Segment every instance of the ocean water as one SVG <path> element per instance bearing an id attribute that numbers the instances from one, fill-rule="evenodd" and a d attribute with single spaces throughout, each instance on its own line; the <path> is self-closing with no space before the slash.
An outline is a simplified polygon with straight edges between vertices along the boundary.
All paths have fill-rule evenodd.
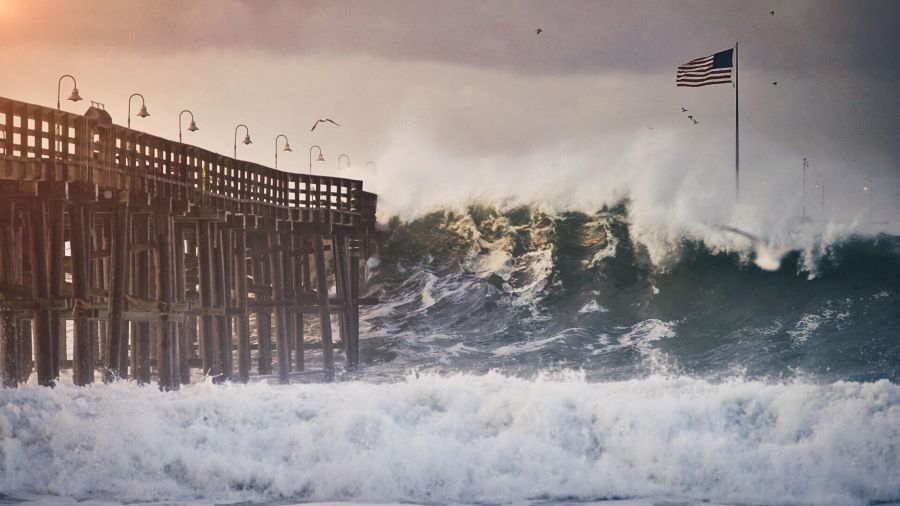
<path id="1" fill-rule="evenodd" d="M 323 503 L 548 505 L 552 504 L 673 505 L 679 504 L 834 505 L 897 504 L 900 497 L 900 238 L 890 235 L 806 237 L 783 255 L 695 235 L 656 250 L 632 237 L 625 208 L 607 208 L 595 213 L 546 214 L 529 207 L 507 209 L 475 206 L 389 222 L 368 269 L 367 292 L 381 301 L 363 311 L 361 369 L 341 372 L 333 384 L 196 384 L 168 394 L 129 383 L 78 388 L 64 383 L 53 390 L 32 386 L 0 392 L 0 503 L 41 504 L 274 504 Z"/>

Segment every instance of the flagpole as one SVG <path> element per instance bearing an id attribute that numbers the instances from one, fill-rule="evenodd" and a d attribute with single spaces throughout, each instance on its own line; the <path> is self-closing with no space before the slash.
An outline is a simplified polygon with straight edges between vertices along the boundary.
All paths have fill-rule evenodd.
<path id="1" fill-rule="evenodd" d="M 740 182 L 739 178 L 740 174 L 739 165 L 739 91 L 738 50 L 738 42 L 735 42 L 734 51 L 734 57 L 735 79 L 734 83 L 735 91 L 735 175 L 736 201 L 738 201 L 740 197 Z"/>

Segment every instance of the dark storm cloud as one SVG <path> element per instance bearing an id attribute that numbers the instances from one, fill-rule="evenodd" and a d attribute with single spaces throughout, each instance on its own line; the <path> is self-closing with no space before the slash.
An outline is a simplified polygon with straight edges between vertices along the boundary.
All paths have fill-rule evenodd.
<path id="1" fill-rule="evenodd" d="M 393 59 L 423 60 L 489 67 L 524 73 L 559 74 L 613 70 L 648 71 L 671 68 L 673 63 L 727 46 L 737 39 L 756 49 L 759 57 L 744 64 L 775 69 L 804 68 L 850 68 L 864 72 L 897 74 L 900 39 L 900 2 L 886 0 L 858 2 L 788 2 L 768 0 L 744 2 L 680 1 L 571 1 L 567 2 L 470 0 L 431 1 L 403 0 L 345 1 L 224 1 L 184 2 L 171 0 L 151 2 L 89 0 L 77 2 L 38 1 L 20 4 L 27 22 L 10 15 L 0 40 L 8 44 L 23 35 L 48 42 L 163 51 L 191 51 L 205 47 L 241 47 L 279 54 L 312 53 L 362 53 Z M 539 36 L 533 32 L 537 26 L 545 31 Z"/>

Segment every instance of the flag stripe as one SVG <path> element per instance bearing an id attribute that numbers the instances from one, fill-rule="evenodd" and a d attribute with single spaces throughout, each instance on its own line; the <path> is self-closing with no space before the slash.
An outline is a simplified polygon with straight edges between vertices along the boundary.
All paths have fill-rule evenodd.
<path id="1" fill-rule="evenodd" d="M 676 86 L 695 87 L 717 84 L 726 84 L 732 82 L 732 48 L 712 55 L 694 59 L 678 67 L 676 74 Z"/>

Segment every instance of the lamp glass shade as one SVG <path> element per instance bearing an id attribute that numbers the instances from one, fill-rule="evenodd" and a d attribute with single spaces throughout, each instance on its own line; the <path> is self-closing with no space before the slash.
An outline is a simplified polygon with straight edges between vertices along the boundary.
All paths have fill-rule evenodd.
<path id="1" fill-rule="evenodd" d="M 188 128 L 189 131 L 193 132 L 199 130 L 199 129 L 194 121 L 192 120 L 189 127 Z"/>
<path id="2" fill-rule="evenodd" d="M 140 110 L 137 116 L 144 118 L 149 117 L 150 115 L 145 105 L 142 105 Z"/>
<path id="3" fill-rule="evenodd" d="M 283 151 L 288 152 L 292 152 L 292 149 L 288 143 L 286 142 L 284 147 L 283 150 Z"/>
<path id="4" fill-rule="evenodd" d="M 82 100 L 82 98 L 79 94 L 79 92 L 77 88 L 73 88 L 72 92 L 68 99 L 70 101 L 76 102 Z"/>
<path id="5" fill-rule="evenodd" d="M 248 145 L 252 143 L 249 134 L 246 134 L 244 139 L 243 142 L 242 140 L 243 144 Z"/>
<path id="6" fill-rule="evenodd" d="M 325 160 L 321 152 L 320 151 L 317 161 L 321 162 L 325 161 Z"/>

